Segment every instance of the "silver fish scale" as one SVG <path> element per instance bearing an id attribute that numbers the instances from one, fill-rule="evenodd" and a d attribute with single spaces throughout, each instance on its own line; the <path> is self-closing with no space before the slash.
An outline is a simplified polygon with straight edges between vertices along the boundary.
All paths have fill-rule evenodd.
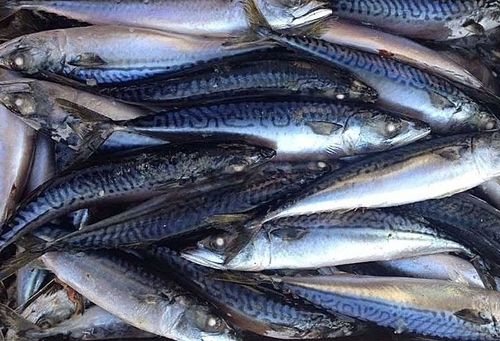
<path id="1" fill-rule="evenodd" d="M 406 331 L 415 332 L 426 335 L 432 335 L 446 338 L 472 340 L 497 340 L 491 334 L 491 328 L 466 321 L 458 318 L 452 314 L 444 312 L 437 312 L 422 310 L 390 304 L 374 300 L 354 298 L 342 295 L 330 293 L 326 293 L 290 284 L 284 284 L 285 288 L 289 290 L 294 294 L 307 300 L 312 303 L 332 312 L 342 314 L 370 321 L 382 326 L 390 327 L 399 326 L 400 331 Z"/>
<path id="2" fill-rule="evenodd" d="M 472 12 L 478 8 L 487 6 L 493 4 L 495 1 L 477 0 L 396 0 L 331 0 L 332 5 L 334 12 L 355 12 L 375 17 L 401 17 L 404 19 L 408 18 L 408 22 L 412 19 L 418 19 L 428 21 L 442 21 L 455 19 Z"/>

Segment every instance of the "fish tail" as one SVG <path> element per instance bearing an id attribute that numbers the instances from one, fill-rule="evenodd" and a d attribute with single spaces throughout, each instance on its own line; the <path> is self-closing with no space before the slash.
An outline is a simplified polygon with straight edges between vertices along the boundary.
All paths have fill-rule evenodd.
<path id="1" fill-rule="evenodd" d="M 30 339 L 34 339 L 39 338 L 32 334 L 40 333 L 41 329 L 37 325 L 32 323 L 25 319 L 13 310 L 4 304 L 0 304 L 0 327 L 5 327 L 11 329 L 16 332 L 18 337 L 22 337 L 23 340 Z"/>
<path id="2" fill-rule="evenodd" d="M 14 0 L 0 0 L 0 21 L 2 21 L 14 14 L 18 10 L 18 6 L 17 5 L 18 1 Z"/>

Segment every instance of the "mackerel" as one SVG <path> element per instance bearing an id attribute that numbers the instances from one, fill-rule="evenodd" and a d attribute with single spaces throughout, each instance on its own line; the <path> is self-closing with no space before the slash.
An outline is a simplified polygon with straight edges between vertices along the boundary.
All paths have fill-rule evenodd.
<path id="1" fill-rule="evenodd" d="M 146 29 L 122 26 L 89 26 L 38 32 L 17 38 L 0 45 L 0 66 L 29 74 L 44 74 L 50 76 L 62 76 L 73 79 L 89 86 L 96 85 L 121 83 L 138 80 L 160 75 L 171 75 L 209 61 L 214 62 L 226 57 L 241 56 L 249 52 L 267 50 L 275 44 L 267 42 L 257 42 L 244 45 L 240 44 L 234 45 L 232 40 L 189 36 Z"/>
<path id="2" fill-rule="evenodd" d="M 322 308 L 334 313 L 344 314 L 393 329 L 397 332 L 413 332 L 424 335 L 460 340 L 497 340 L 500 336 L 500 328 L 497 322 L 500 316 L 500 292 L 472 288 L 448 281 L 397 277 L 378 277 L 347 275 L 336 276 L 286 277 L 272 277 L 272 281 L 285 290 Z"/>
<path id="3" fill-rule="evenodd" d="M 446 252 L 469 253 L 463 246 L 438 233 L 432 226 L 409 216 L 395 214 L 383 211 L 372 210 L 364 212 L 351 212 L 343 214 L 334 213 L 325 213 L 277 219 L 263 225 L 249 241 L 234 254 L 230 254 L 227 250 L 233 250 L 232 241 L 237 239 L 230 232 L 220 235 L 213 235 L 199 242 L 196 249 L 183 252 L 183 257 L 198 264 L 224 270 L 249 271 L 259 271 L 281 269 L 312 269 L 373 261 L 392 260 L 407 257 Z"/>
<path id="4" fill-rule="evenodd" d="M 268 214 L 264 221 L 285 217 L 337 210 L 344 211 L 359 208 L 370 208 L 395 206 L 444 197 L 465 191 L 500 175 L 500 132 L 494 132 L 458 135 L 433 139 L 375 155 L 352 163 L 320 179 L 294 199 Z"/>
<path id="5" fill-rule="evenodd" d="M 65 18 L 98 25 L 119 25 L 150 28 L 187 35 L 212 36 L 222 37 L 231 36 L 241 36 L 250 33 L 250 20 L 248 16 L 246 7 L 252 5 L 257 6 L 266 18 L 275 29 L 287 29 L 310 24 L 331 14 L 331 9 L 327 8 L 325 1 L 317 0 L 284 1 L 274 0 L 243 0 L 237 1 L 215 0 L 173 0 L 153 1 L 131 0 L 124 1 L 104 0 L 59 0 L 55 1 L 43 0 L 2 0 L 0 4 L 0 19 L 20 10 L 27 10 L 51 13 Z"/>
<path id="6" fill-rule="evenodd" d="M 475 34 L 481 35 L 488 30 L 500 26 L 500 3 L 496 0 L 413 0 L 397 1 L 383 0 L 375 1 L 353 0 L 330 0 L 334 15 L 372 25 L 393 33 L 421 39 L 438 40 L 446 40 L 459 38 Z"/>
<path id="7" fill-rule="evenodd" d="M 177 77 L 140 82 L 129 85 L 100 88 L 99 93 L 132 103 L 164 105 L 187 104 L 225 99 L 231 100 L 255 98 L 267 96 L 310 96 L 342 100 L 358 100 L 368 102 L 374 102 L 377 98 L 377 93 L 367 86 L 340 70 L 318 63 L 296 60 L 268 60 L 229 62 L 204 68 L 198 72 Z"/>
<path id="8" fill-rule="evenodd" d="M 80 209 L 104 203 L 146 199 L 182 186 L 193 187 L 222 178 L 240 174 L 273 157 L 274 152 L 268 149 L 239 144 L 209 144 L 205 143 L 154 148 L 127 154 L 117 158 L 85 165 L 85 168 L 71 170 L 47 182 L 32 193 L 19 207 L 15 215 L 2 226 L 0 248 L 3 249 L 30 231 L 66 213 Z"/>
<path id="9" fill-rule="evenodd" d="M 431 126 L 433 132 L 440 134 L 450 134 L 464 132 L 491 130 L 500 127 L 498 119 L 484 106 L 467 95 L 450 82 L 433 74 L 404 63 L 373 54 L 330 43 L 316 38 L 276 34 L 265 28 L 258 28 L 259 34 L 269 38 L 288 48 L 307 54 L 317 59 L 330 63 L 350 72 L 360 80 L 377 91 L 379 95 L 378 102 L 384 108 L 395 111 L 427 123 Z"/>

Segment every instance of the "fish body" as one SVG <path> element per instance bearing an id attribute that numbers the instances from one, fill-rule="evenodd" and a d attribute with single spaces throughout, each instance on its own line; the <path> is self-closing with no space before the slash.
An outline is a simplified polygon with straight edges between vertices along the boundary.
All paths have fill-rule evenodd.
<path id="1" fill-rule="evenodd" d="M 2 176 L 0 182 L 0 223 L 8 218 L 21 198 L 31 169 L 33 155 L 35 147 L 35 141 L 36 135 L 34 131 L 11 113 L 7 108 L 0 107 L 0 133 L 2 137 L 0 141 L 0 154 L 2 161 Z M 3 81 L 14 78 L 14 75 L 2 70 L 0 74 L 0 79 Z"/>
<path id="2" fill-rule="evenodd" d="M 212 39 L 123 26 L 90 26 L 40 32 L 23 36 L 7 42 L 1 45 L 0 65 L 27 74 L 44 74 L 64 76 L 89 85 L 113 84 L 134 81 L 160 75 L 172 74 L 209 61 L 217 61 L 225 57 L 239 56 L 250 52 L 268 49 L 274 45 L 267 42 L 249 44 L 242 46 L 230 46 L 232 42 L 225 39 Z"/>
<path id="3" fill-rule="evenodd" d="M 396 3 L 384 0 L 379 1 L 347 0 L 330 0 L 334 15 L 372 25 L 393 33 L 419 39 L 440 40 L 454 39 L 475 34 L 481 34 L 500 25 L 500 4 L 495 0 L 409 0 Z"/>
<path id="4" fill-rule="evenodd" d="M 376 90 L 379 95 L 377 103 L 385 108 L 422 121 L 429 124 L 433 132 L 443 135 L 464 132 L 491 130 L 500 126 L 497 118 L 487 109 L 467 95 L 451 83 L 428 72 L 398 61 L 370 53 L 331 43 L 318 39 L 307 37 L 280 35 L 265 29 L 260 29 L 260 34 L 270 38 L 284 46 L 307 54 L 353 73 L 356 78 Z"/>
<path id="5" fill-rule="evenodd" d="M 195 107 L 161 113 L 130 121 L 125 126 L 131 131 L 171 141 L 190 139 L 204 139 L 211 138 L 216 140 L 241 139 L 276 150 L 278 159 L 328 159 L 383 150 L 412 142 L 424 137 L 430 132 L 428 127 L 420 122 L 403 119 L 379 110 L 350 104 L 340 104 L 333 102 L 317 100 L 313 101 L 268 101 L 227 103 Z"/>
<path id="6" fill-rule="evenodd" d="M 97 305 L 124 321 L 139 329 L 158 335 L 181 341 L 200 340 L 236 340 L 240 339 L 221 317 L 205 302 L 194 296 L 173 282 L 148 270 L 134 260 L 105 253 L 81 253 L 77 254 L 61 253 L 49 253 L 42 257 L 44 264 L 63 282 L 71 286 L 81 294 Z M 103 289 L 106 295 L 99 294 Z"/>
<path id="7" fill-rule="evenodd" d="M 204 102 L 225 99 L 248 99 L 253 97 L 274 96 L 311 96 L 343 100 L 359 100 L 373 103 L 377 97 L 376 92 L 350 76 L 340 71 L 321 64 L 304 61 L 273 60 L 244 61 L 239 63 L 225 63 L 205 68 L 193 74 L 173 78 L 145 81 L 128 85 L 102 88 L 99 93 L 133 103 L 144 103 L 168 105 L 184 104 L 203 101 Z"/>
<path id="8" fill-rule="evenodd" d="M 247 271 L 258 271 L 282 269 L 312 269 L 373 261 L 390 260 L 412 256 L 445 252 L 468 252 L 463 246 L 438 234 L 431 226 L 411 217 L 374 210 L 363 212 L 351 212 L 343 214 L 329 212 L 274 220 L 265 224 L 248 242 L 233 255 L 223 254 L 230 259 L 226 261 L 219 252 L 231 243 L 230 238 L 223 236 L 212 236 L 199 243 L 198 249 L 185 251 L 182 255 L 189 260 L 203 265 L 226 270 Z M 312 251 L 320 249 L 320 253 Z"/>
<path id="9" fill-rule="evenodd" d="M 275 153 L 268 149 L 239 144 L 221 144 L 209 145 L 191 144 L 165 148 L 161 147 L 133 153 L 111 160 L 94 164 L 78 170 L 72 170 L 47 182 L 31 194 L 18 209 L 17 213 L 2 228 L 2 249 L 31 230 L 44 224 L 66 213 L 105 202 L 115 202 L 145 199 L 180 186 L 195 186 L 207 181 L 212 181 L 218 177 L 229 176 L 241 173 L 272 157 Z"/>
<path id="10" fill-rule="evenodd" d="M 329 311 L 354 317 L 393 329 L 397 332 L 413 332 L 424 335 L 461 340 L 498 340 L 500 331 L 496 322 L 500 313 L 500 292 L 472 288 L 448 281 L 393 277 L 378 277 L 347 275 L 336 276 L 296 277 L 275 278 L 282 287 L 293 294 Z"/>
<path id="11" fill-rule="evenodd" d="M 338 210 L 343 211 L 364 208 L 389 207 L 449 196 L 472 188 L 484 182 L 497 177 L 500 172 L 500 132 L 496 132 L 460 135 L 434 139 L 406 146 L 386 153 L 382 153 L 352 163 L 322 178 L 281 208 L 269 213 L 266 221 L 287 216 L 306 215 L 313 213 Z"/>
<path id="12" fill-rule="evenodd" d="M 430 48 L 424 46 L 409 39 L 374 29 L 366 26 L 353 24 L 346 21 L 329 19 L 331 20 L 326 21 L 318 38 L 328 42 L 368 52 L 399 61 L 410 64 L 416 67 L 460 83 L 464 85 L 478 89 L 482 89 L 485 85 L 466 69 L 448 58 Z"/>
<path id="13" fill-rule="evenodd" d="M 142 244 L 148 244 L 166 239 L 179 237 L 208 227 L 213 224 L 212 217 L 245 214 L 265 204 L 290 195 L 306 185 L 314 181 L 338 166 L 334 164 L 330 165 L 323 162 L 317 162 L 291 163 L 287 162 L 277 163 L 273 162 L 258 168 L 250 175 L 242 179 L 241 183 L 224 187 L 212 185 L 209 190 L 196 192 L 179 196 L 169 194 L 152 199 L 130 210 L 88 226 L 84 229 L 67 235 L 48 245 L 48 249 L 65 250 L 69 249 L 83 250 L 132 246 Z"/>
<path id="14" fill-rule="evenodd" d="M 228 317 L 235 325 L 259 335 L 282 339 L 305 339 L 332 338 L 356 334 L 364 330 L 365 326 L 363 324 L 346 317 L 326 314 L 306 306 L 291 304 L 281 298 L 270 293 L 258 290 L 244 285 L 216 279 L 218 272 L 194 264 L 183 259 L 173 251 L 163 247 L 154 248 L 149 252 L 160 265 L 165 265 L 171 268 L 183 283 L 197 292 L 201 293 L 221 310 L 225 312 Z"/>
<path id="15" fill-rule="evenodd" d="M 471 263 L 459 257 L 448 254 L 436 254 L 381 262 L 376 262 L 376 267 L 384 269 L 386 273 L 388 273 L 393 276 L 435 279 L 451 281 L 472 287 L 481 288 L 485 288 L 478 272 Z"/>
<path id="16" fill-rule="evenodd" d="M 145 2 L 140 0 L 124 1 L 118 2 L 111 0 L 100 1 L 96 0 L 74 1 L 62 0 L 58 1 L 34 0 L 25 1 L 24 0 L 2 1 L 2 10 L 0 14 L 4 16 L 22 9 L 50 13 L 78 21 L 99 25 L 119 25 L 150 28 L 187 35 L 212 36 L 220 37 L 233 36 L 241 36 L 250 32 L 250 23 L 246 10 L 248 1 L 204 0 L 174 0 Z M 316 0 L 287 2 L 272 0 L 257 0 L 255 4 L 274 28 L 279 29 L 286 29 L 309 24 L 331 14 L 331 9 L 326 8 L 326 2 Z"/>
<path id="17" fill-rule="evenodd" d="M 427 220 L 435 223 L 436 228 L 449 233 L 451 237 L 469 247 L 490 262 L 490 264 L 496 268 L 496 264 L 500 261 L 500 236 L 499 232 L 500 220 L 500 211 L 496 209 L 482 200 L 470 194 L 463 193 L 437 200 L 430 200 L 412 204 L 402 208 L 423 216 Z"/>

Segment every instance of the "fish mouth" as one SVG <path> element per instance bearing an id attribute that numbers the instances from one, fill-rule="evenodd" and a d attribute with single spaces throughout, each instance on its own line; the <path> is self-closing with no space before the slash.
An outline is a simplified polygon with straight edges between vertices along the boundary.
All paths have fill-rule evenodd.
<path id="1" fill-rule="evenodd" d="M 30 84 L 34 81 L 30 80 L 24 79 L 21 79 L 17 80 L 0 81 L 0 94 L 22 93 L 30 93 L 31 89 Z"/>
<path id="2" fill-rule="evenodd" d="M 409 144 L 420 140 L 428 136 L 431 132 L 430 126 L 423 122 L 417 120 L 408 121 L 408 131 L 404 134 L 399 137 L 396 142 L 402 144 Z"/>
<path id="3" fill-rule="evenodd" d="M 203 266 L 219 270 L 227 270 L 227 267 L 225 265 L 225 257 L 219 254 L 203 249 L 193 249 L 191 250 L 186 250 L 180 253 L 181 257 L 193 263 Z"/>
<path id="4" fill-rule="evenodd" d="M 312 8 L 302 8 L 298 10 L 293 13 L 294 18 L 292 21 L 290 26 L 295 27 L 299 27 L 304 26 L 309 24 L 326 18 L 331 15 L 334 11 L 319 4 Z M 285 29 L 291 27 L 283 27 L 277 29 Z M 304 10 L 307 9 L 307 11 Z"/>

